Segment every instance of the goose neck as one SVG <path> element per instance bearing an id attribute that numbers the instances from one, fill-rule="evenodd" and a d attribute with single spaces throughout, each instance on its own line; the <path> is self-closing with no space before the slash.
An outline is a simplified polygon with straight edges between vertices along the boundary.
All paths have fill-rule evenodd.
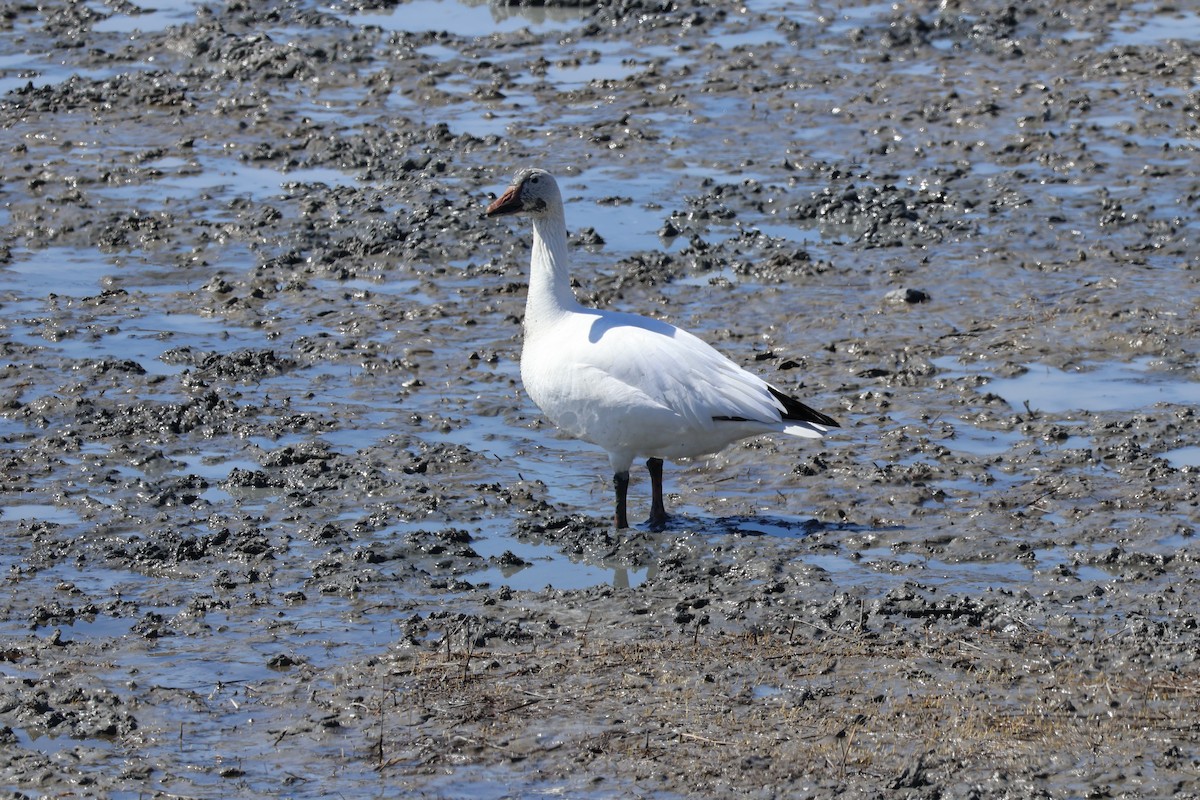
<path id="1" fill-rule="evenodd" d="M 534 236 L 531 263 L 530 285 L 526 311 L 527 323 L 534 323 L 541 319 L 578 309 L 579 305 L 570 284 L 568 247 L 566 226 L 562 215 L 549 215 L 534 219 Z"/>

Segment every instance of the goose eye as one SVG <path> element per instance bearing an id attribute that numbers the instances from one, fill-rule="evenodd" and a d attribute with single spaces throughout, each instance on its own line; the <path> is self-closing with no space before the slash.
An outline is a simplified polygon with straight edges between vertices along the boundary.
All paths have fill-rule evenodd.
<path id="1" fill-rule="evenodd" d="M 534 175 L 536 176 L 532 176 L 529 180 L 531 184 L 538 184 L 540 179 L 539 176 Z"/>

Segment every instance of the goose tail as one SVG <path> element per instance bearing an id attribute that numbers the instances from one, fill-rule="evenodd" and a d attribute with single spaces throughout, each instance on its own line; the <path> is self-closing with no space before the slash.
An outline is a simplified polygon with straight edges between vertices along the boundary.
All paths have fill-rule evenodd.
<path id="1" fill-rule="evenodd" d="M 783 393 L 772 386 L 768 386 L 770 393 L 783 408 L 782 420 L 785 424 L 783 432 L 791 435 L 812 438 L 819 438 L 831 428 L 841 427 L 839 423 L 831 417 L 813 409 L 795 398 Z"/>

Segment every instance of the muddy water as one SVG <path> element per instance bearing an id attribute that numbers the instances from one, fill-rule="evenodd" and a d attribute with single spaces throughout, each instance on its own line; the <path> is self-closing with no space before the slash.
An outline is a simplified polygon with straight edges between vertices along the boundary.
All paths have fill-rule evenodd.
<path id="1" fill-rule="evenodd" d="M 0 785 L 13 797 L 714 796 L 1198 796 L 1197 400 L 1200 16 L 1166 4 L 647 4 L 524 9 L 435 0 L 398 4 L 210 4 L 181 1 L 149 5 L 86 3 L 12 7 L 0 23 L 0 318 L 3 461 L 0 634 Z M 667 532 L 611 531 L 604 454 L 554 434 L 520 391 L 518 359 L 529 232 L 480 215 L 518 166 L 551 167 L 564 185 L 582 298 L 672 319 L 844 423 L 821 444 L 757 440 L 667 472 L 675 523 Z M 635 475 L 633 516 L 648 509 L 644 476 Z"/>

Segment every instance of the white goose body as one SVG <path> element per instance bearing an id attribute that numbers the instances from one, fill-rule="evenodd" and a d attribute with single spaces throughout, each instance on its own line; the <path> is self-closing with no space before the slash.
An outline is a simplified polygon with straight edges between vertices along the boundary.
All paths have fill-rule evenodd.
<path id="1" fill-rule="evenodd" d="M 584 311 L 569 313 L 544 330 L 526 329 L 521 372 L 527 394 L 559 429 L 606 449 L 616 472 L 627 470 L 635 458 L 685 459 L 717 452 L 732 442 L 758 434 L 787 431 L 780 404 L 776 403 L 762 380 L 740 368 L 691 333 L 632 314 Z M 822 432 L 810 424 L 789 426 L 800 436 L 819 437 Z"/>
<path id="2" fill-rule="evenodd" d="M 570 435 L 598 445 L 608 452 L 617 492 L 616 524 L 626 528 L 625 497 L 629 470 L 635 458 L 648 458 L 654 493 L 650 524 L 661 527 L 667 521 L 661 491 L 661 459 L 687 458 L 713 453 L 740 439 L 771 432 L 816 438 L 838 423 L 772 387 L 691 334 L 666 323 L 633 314 L 586 308 L 577 301 L 570 285 L 567 233 L 561 196 L 552 175 L 542 170 L 523 169 L 506 192 L 488 207 L 488 216 L 526 212 L 533 219 L 534 235 L 520 372 L 526 392 L 551 422 Z"/>

